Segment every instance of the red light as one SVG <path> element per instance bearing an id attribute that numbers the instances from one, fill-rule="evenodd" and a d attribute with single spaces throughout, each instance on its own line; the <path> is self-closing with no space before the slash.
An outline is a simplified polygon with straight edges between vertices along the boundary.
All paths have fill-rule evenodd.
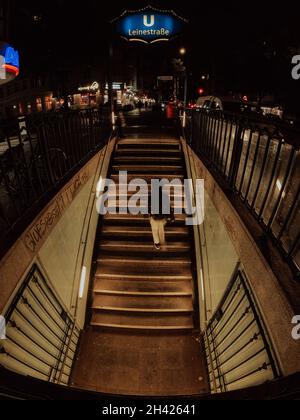
<path id="1" fill-rule="evenodd" d="M 15 66 L 7 64 L 4 64 L 2 67 L 6 69 L 7 72 L 15 74 L 15 76 L 18 76 L 19 74 L 19 68 Z"/>
<path id="2" fill-rule="evenodd" d="M 204 93 L 204 89 L 203 88 L 199 88 L 198 91 L 199 95 L 202 95 Z"/>

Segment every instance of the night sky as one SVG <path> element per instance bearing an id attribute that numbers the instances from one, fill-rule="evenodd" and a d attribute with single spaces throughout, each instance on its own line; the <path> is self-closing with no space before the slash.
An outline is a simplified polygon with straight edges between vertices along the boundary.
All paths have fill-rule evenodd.
<path id="1" fill-rule="evenodd" d="M 221 95 L 231 92 L 253 94 L 273 94 L 280 101 L 295 108 L 300 90 L 300 81 L 293 81 L 291 77 L 291 57 L 300 51 L 300 35 L 299 14 L 295 8 L 296 3 L 256 2 L 237 1 L 211 2 L 188 0 L 178 2 L 179 1 L 151 1 L 152 6 L 165 9 L 171 8 L 189 20 L 186 30 L 180 39 L 166 46 L 144 47 L 144 54 L 152 56 L 153 72 L 158 72 L 162 54 L 175 55 L 179 45 L 184 45 L 188 51 L 188 58 L 193 82 L 196 88 L 200 75 L 204 72 L 211 73 L 216 80 L 216 88 Z M 149 2 L 138 1 L 106 2 L 98 0 L 73 1 L 67 0 L 40 1 L 36 0 L 14 0 L 16 5 L 13 21 L 13 41 L 20 51 L 22 59 L 23 74 L 45 71 L 55 72 L 59 68 L 69 68 L 80 63 L 85 66 L 98 66 L 107 60 L 107 50 L 111 34 L 110 20 L 118 15 L 125 9 L 136 9 L 146 6 Z M 41 16 L 41 20 L 33 21 L 33 15 Z"/>

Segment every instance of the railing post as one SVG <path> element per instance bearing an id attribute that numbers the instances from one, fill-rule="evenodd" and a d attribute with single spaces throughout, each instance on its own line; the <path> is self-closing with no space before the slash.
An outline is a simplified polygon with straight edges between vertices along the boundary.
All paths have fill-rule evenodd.
<path id="1" fill-rule="evenodd" d="M 235 184 L 239 168 L 241 156 L 243 148 L 243 140 L 242 136 L 244 131 L 244 129 L 241 125 L 240 120 L 237 124 L 237 128 L 233 147 L 231 160 L 229 174 L 229 184 L 232 189 L 235 189 Z"/>
<path id="2" fill-rule="evenodd" d="M 46 167 L 46 172 L 47 172 L 50 184 L 53 185 L 55 184 L 55 178 L 53 173 L 53 169 L 51 163 L 49 155 L 49 150 L 46 131 L 45 122 L 43 121 L 40 128 L 38 126 L 37 131 L 38 141 L 41 149 L 42 159 L 44 159 Z"/>
<path id="3" fill-rule="evenodd" d="M 195 145 L 194 144 L 194 125 L 195 111 L 192 110 L 191 112 L 190 127 L 190 145 L 194 150 Z"/>

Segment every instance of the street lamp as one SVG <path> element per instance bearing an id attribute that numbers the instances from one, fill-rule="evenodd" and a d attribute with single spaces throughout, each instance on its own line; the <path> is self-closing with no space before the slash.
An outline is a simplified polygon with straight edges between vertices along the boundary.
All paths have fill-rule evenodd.
<path id="1" fill-rule="evenodd" d="M 186 123 L 186 110 L 187 106 L 188 88 L 188 73 L 187 66 L 185 63 L 184 76 L 184 104 L 183 123 L 183 127 L 185 127 Z M 181 47 L 179 50 L 179 54 L 182 56 L 186 55 L 186 49 L 185 47 Z"/>

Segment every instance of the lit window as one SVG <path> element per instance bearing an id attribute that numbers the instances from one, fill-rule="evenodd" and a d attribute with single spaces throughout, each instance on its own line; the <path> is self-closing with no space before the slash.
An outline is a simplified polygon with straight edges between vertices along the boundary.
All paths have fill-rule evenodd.
<path id="1" fill-rule="evenodd" d="M 42 111 L 42 100 L 41 98 L 37 98 L 36 101 L 37 111 L 40 112 Z"/>
<path id="2" fill-rule="evenodd" d="M 47 111 L 48 111 L 52 110 L 52 96 L 46 96 L 45 99 L 45 106 Z"/>

